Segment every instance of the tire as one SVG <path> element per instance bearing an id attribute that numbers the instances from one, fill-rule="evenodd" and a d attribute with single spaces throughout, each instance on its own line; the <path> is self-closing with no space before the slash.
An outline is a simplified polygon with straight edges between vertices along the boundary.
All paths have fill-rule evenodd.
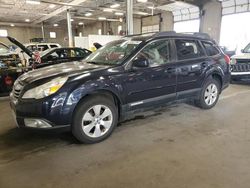
<path id="1" fill-rule="evenodd" d="M 75 137 L 78 140 L 82 143 L 91 144 L 100 142 L 109 137 L 112 133 L 116 126 L 118 122 L 118 111 L 113 99 L 107 96 L 96 95 L 88 97 L 81 102 L 75 111 L 75 112 L 72 124 L 72 133 Z"/>
<path id="2" fill-rule="evenodd" d="M 204 84 L 200 94 L 199 99 L 195 101 L 196 105 L 201 108 L 204 109 L 209 109 L 213 108 L 216 104 L 219 98 L 221 85 L 219 81 L 215 79 L 211 78 L 209 78 Z"/>

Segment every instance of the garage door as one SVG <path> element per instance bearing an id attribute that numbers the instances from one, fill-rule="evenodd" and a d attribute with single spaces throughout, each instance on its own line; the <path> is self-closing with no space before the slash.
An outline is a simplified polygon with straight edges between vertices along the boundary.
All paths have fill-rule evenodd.
<path id="1" fill-rule="evenodd" d="M 221 28 L 220 43 L 222 46 L 226 46 L 229 50 L 235 50 L 238 54 L 242 48 L 247 45 L 250 41 L 250 26 L 249 22 L 250 18 L 250 1 L 248 0 L 227 0 L 222 2 L 222 19 Z"/>

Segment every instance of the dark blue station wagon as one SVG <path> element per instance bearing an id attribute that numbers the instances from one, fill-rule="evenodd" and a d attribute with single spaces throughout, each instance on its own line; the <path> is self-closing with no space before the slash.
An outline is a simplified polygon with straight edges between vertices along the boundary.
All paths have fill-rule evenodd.
<path id="1" fill-rule="evenodd" d="M 84 60 L 71 63 L 64 63 L 32 71 L 23 75 L 16 80 L 12 93 L 10 94 L 11 104 L 17 124 L 20 128 L 30 128 L 43 130 L 69 127 L 73 134 L 82 143 L 94 143 L 99 142 L 110 136 L 118 122 L 133 117 L 138 112 L 162 106 L 174 101 L 186 99 L 193 99 L 198 106 L 204 109 L 210 109 L 217 103 L 220 93 L 229 85 L 230 77 L 229 59 L 209 36 L 201 33 L 187 34 L 180 34 L 173 32 L 159 32 L 161 33 L 128 36 L 108 44 L 99 49 Z"/>

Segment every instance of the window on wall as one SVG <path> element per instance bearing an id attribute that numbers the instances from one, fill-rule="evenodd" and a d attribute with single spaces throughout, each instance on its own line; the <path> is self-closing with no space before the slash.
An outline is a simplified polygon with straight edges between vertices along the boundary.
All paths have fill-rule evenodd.
<path id="1" fill-rule="evenodd" d="M 222 15 L 227 15 L 231 14 L 247 12 L 250 11 L 250 1 L 248 0 L 225 0 L 223 1 L 222 2 Z"/>
<path id="2" fill-rule="evenodd" d="M 7 30 L 3 29 L 0 29 L 0 37 L 7 37 L 8 35 L 8 34 Z"/>
<path id="3" fill-rule="evenodd" d="M 102 35 L 102 30 L 100 29 L 98 29 L 98 35 Z"/>
<path id="4" fill-rule="evenodd" d="M 229 15 L 224 15 L 222 18 L 221 28 L 220 41 L 220 45 L 228 48 L 228 50 L 236 50 L 236 53 L 240 53 L 241 49 L 243 49 L 250 41 L 250 26 L 249 22 L 250 18 L 250 12 L 246 12 L 248 13 L 233 14 Z"/>
<path id="5" fill-rule="evenodd" d="M 50 32 L 50 38 L 56 38 L 56 32 Z"/>
<path id="6" fill-rule="evenodd" d="M 118 27 L 118 35 L 122 30 L 122 26 L 120 24 Z"/>
<path id="7" fill-rule="evenodd" d="M 159 32 L 160 28 L 158 24 L 157 25 L 145 26 L 142 27 L 142 33 L 155 32 Z"/>
<path id="8" fill-rule="evenodd" d="M 179 32 L 199 32 L 200 22 L 200 20 L 198 19 L 194 19 L 196 20 L 191 20 L 176 22 L 174 24 L 174 31 Z"/>

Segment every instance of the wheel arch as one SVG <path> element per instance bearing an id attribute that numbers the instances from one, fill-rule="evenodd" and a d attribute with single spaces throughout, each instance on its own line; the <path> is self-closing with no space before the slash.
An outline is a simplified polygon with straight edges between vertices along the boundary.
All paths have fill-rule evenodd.
<path id="1" fill-rule="evenodd" d="M 72 116 L 71 123 L 73 120 L 75 112 L 80 105 L 85 101 L 83 100 L 87 100 L 87 98 L 95 96 L 103 96 L 111 98 L 111 99 L 115 101 L 114 102 L 117 107 L 118 111 L 118 119 L 120 118 L 121 114 L 122 105 L 122 101 L 115 92 L 109 90 L 103 89 L 98 89 L 100 90 L 96 90 L 86 94 L 87 95 L 82 96 L 80 100 L 79 100 L 72 113 Z"/>

